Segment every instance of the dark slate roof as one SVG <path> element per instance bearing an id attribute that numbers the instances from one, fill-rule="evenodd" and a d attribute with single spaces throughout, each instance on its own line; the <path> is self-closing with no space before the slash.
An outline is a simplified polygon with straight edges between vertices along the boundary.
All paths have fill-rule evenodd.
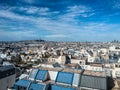
<path id="1" fill-rule="evenodd" d="M 67 72 L 58 72 L 57 79 L 56 77 L 56 82 L 68 84 L 72 85 L 74 74 L 75 73 Z"/>
<path id="2" fill-rule="evenodd" d="M 45 86 L 46 85 L 41 84 L 31 83 L 30 87 L 29 85 L 29 90 L 44 90 Z"/>
<path id="3" fill-rule="evenodd" d="M 37 69 L 33 69 L 29 76 L 29 78 L 33 78 L 32 79 L 44 81 L 45 79 L 45 77 L 48 71 L 46 70 Z"/>
<path id="4" fill-rule="evenodd" d="M 68 87 L 66 87 L 55 85 L 51 85 L 51 89 L 49 90 L 76 90 L 76 89 Z"/>
<path id="5" fill-rule="evenodd" d="M 38 71 L 38 69 L 33 69 L 30 74 L 29 77 L 30 78 L 35 79 L 36 75 Z"/>
<path id="6" fill-rule="evenodd" d="M 38 80 L 42 80 L 43 82 L 48 71 L 46 70 L 38 70 L 37 74 L 35 79 Z"/>
<path id="7" fill-rule="evenodd" d="M 27 80 L 20 80 L 16 82 L 15 85 L 15 86 L 28 87 L 30 85 L 31 81 Z"/>

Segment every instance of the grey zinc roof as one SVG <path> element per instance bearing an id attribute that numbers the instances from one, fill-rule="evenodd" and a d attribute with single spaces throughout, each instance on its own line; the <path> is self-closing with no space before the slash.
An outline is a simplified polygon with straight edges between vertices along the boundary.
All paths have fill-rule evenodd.
<path id="1" fill-rule="evenodd" d="M 93 88 L 94 89 L 107 90 L 107 80 L 106 75 L 102 72 L 96 72 L 90 71 L 92 72 L 88 71 L 84 71 L 84 72 L 81 78 L 81 82 L 80 86 L 82 87 Z"/>

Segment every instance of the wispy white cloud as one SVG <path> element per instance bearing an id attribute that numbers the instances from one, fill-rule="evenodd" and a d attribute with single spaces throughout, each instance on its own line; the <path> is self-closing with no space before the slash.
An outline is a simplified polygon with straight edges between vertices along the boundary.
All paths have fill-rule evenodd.
<path id="1" fill-rule="evenodd" d="M 68 16 L 73 17 L 78 16 L 80 16 L 85 17 L 83 16 L 88 17 L 94 14 L 92 9 L 89 7 L 88 7 L 81 5 L 77 6 L 79 5 L 75 5 L 75 6 L 68 7 L 67 13 L 68 11 Z"/>
<path id="2" fill-rule="evenodd" d="M 38 35 L 33 31 L 10 31 L 0 30 L 0 36 L 6 38 L 4 39 L 13 40 L 23 40 L 23 38 L 26 39 L 35 39 L 39 37 L 39 35 Z M 1 40 L 1 39 L 0 38 L 0 40 Z"/>
<path id="3" fill-rule="evenodd" d="M 50 11 L 50 9 L 48 8 L 28 7 L 30 8 L 21 7 L 18 9 L 21 9 L 21 11 L 25 11 L 25 12 L 30 14 L 39 13 L 41 14 L 42 13 L 48 17 L 43 17 L 27 16 L 18 14 L 14 12 L 10 9 L 6 10 L 0 10 L 0 17 L 7 18 L 12 20 L 16 22 L 16 24 L 19 26 L 17 29 L 17 26 L 11 25 L 12 26 L 8 28 L 11 29 L 17 30 L 15 31 L 6 31 L 1 28 L 0 35 L 2 37 L 7 37 L 13 39 L 20 39 L 18 40 L 25 38 L 35 38 L 39 37 L 40 33 L 42 35 L 41 31 L 49 32 L 49 34 L 45 34 L 44 37 L 44 38 L 49 39 L 54 39 L 54 38 L 62 40 L 69 39 L 73 40 L 73 39 L 77 40 L 80 39 L 76 37 L 79 37 L 84 40 L 89 38 L 91 40 L 94 38 L 98 38 L 99 40 L 108 36 L 113 35 L 110 33 L 104 33 L 112 29 L 114 30 L 115 28 L 116 32 L 114 32 L 114 38 L 116 37 L 115 34 L 117 34 L 120 30 L 118 29 L 119 25 L 117 24 L 111 24 L 100 22 L 80 22 L 80 18 L 78 22 L 75 18 L 79 16 L 85 18 L 85 17 L 89 17 L 93 15 L 94 15 L 94 10 L 91 9 L 91 8 L 84 6 L 82 6 L 78 5 L 80 6 L 76 6 L 68 7 L 68 8 L 65 14 L 59 15 L 54 21 L 54 14 L 57 14 L 61 12 L 57 11 Z M 25 25 L 25 21 L 27 23 L 29 23 L 33 26 L 29 26 L 29 29 L 27 26 L 25 27 L 23 25 L 18 25 L 19 24 L 24 23 Z M 49 14 L 50 15 L 52 15 L 52 18 L 49 18 Z M 17 31 L 18 28 L 22 31 Z M 36 33 L 40 32 L 39 33 L 39 34 Z M 80 24 L 77 23 L 79 22 Z M 8 23 L 7 21 L 6 23 Z M 17 38 L 14 38 L 15 37 Z"/>
<path id="4" fill-rule="evenodd" d="M 67 10 L 65 14 L 60 16 L 59 18 L 65 21 L 71 22 L 75 22 L 74 23 L 78 21 L 79 20 L 75 18 L 82 17 L 84 18 L 89 17 L 95 14 L 94 11 L 95 10 L 93 10 L 89 7 L 88 7 L 81 5 L 74 5 L 76 6 L 71 6 L 67 8 Z"/>
<path id="5" fill-rule="evenodd" d="M 33 7 L 20 7 L 19 10 L 24 12 L 28 14 L 33 14 L 46 15 L 50 14 L 49 9 L 50 8 L 44 7 L 39 7 L 41 8 L 35 7 L 31 6 Z"/>
<path id="6" fill-rule="evenodd" d="M 91 11 L 91 8 L 81 5 L 74 5 L 76 6 L 72 6 L 68 7 L 68 11 L 67 9 L 68 13 L 69 11 L 73 13 L 77 13 L 75 14 L 79 13 L 83 13 Z"/>
<path id="7" fill-rule="evenodd" d="M 116 28 L 116 31 L 119 26 L 119 24 L 109 24 L 101 22 L 99 23 L 95 22 L 91 22 L 89 23 L 84 24 L 86 25 L 82 25 L 84 30 L 90 31 L 94 31 L 98 32 L 99 31 L 103 32 L 108 31 L 112 29 Z"/>
<path id="8" fill-rule="evenodd" d="M 13 19 L 15 19 L 19 21 L 20 19 L 20 22 L 27 21 L 29 23 L 33 23 L 33 24 L 36 28 L 34 29 L 41 30 L 45 30 L 49 31 L 54 34 L 57 34 L 59 36 L 58 34 L 65 34 L 63 33 L 68 34 L 66 33 L 70 34 L 75 33 L 73 34 L 78 33 L 78 34 L 81 33 L 93 32 L 98 31 L 105 31 L 110 29 L 113 28 L 117 27 L 118 25 L 111 24 L 99 23 L 85 23 L 78 25 L 69 23 L 66 21 L 62 21 L 62 19 L 54 20 L 50 19 L 46 17 L 47 18 L 35 17 L 31 17 L 19 15 L 12 12 L 8 11 L 1 10 L 0 16 L 3 17 L 11 19 L 15 20 Z"/>
<path id="9" fill-rule="evenodd" d="M 113 1 L 112 5 L 113 9 L 120 9 L 120 0 L 113 0 Z"/>
<path id="10" fill-rule="evenodd" d="M 18 20 L 28 20 L 30 19 L 25 16 L 23 16 L 19 15 L 7 10 L 0 10 L 0 17 L 2 17 L 15 20 L 15 19 Z"/>

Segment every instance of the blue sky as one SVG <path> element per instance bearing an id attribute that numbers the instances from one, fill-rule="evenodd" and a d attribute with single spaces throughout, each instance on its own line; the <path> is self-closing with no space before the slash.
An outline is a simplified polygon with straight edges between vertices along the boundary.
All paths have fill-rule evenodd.
<path id="1" fill-rule="evenodd" d="M 4 41 L 11 40 L 15 41 L 16 40 L 24 40 L 37 39 L 41 38 L 46 40 L 65 41 L 110 41 L 116 39 L 116 40 L 120 40 L 120 0 L 0 0 L 0 41 Z"/>

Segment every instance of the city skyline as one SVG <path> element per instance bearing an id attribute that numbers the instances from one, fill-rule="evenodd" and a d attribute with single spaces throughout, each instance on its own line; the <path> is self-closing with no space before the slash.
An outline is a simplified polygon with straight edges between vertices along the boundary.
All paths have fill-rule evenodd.
<path id="1" fill-rule="evenodd" d="M 120 28 L 120 0 L 68 0 L 57 0 L 59 1 L 51 0 L 13 0 L 15 1 L 7 0 L 0 0 L 0 41 L 9 41 L 22 40 L 26 40 L 37 39 L 42 38 L 46 40 L 59 41 L 105 41 L 120 40 L 120 34 L 119 36 Z"/>

